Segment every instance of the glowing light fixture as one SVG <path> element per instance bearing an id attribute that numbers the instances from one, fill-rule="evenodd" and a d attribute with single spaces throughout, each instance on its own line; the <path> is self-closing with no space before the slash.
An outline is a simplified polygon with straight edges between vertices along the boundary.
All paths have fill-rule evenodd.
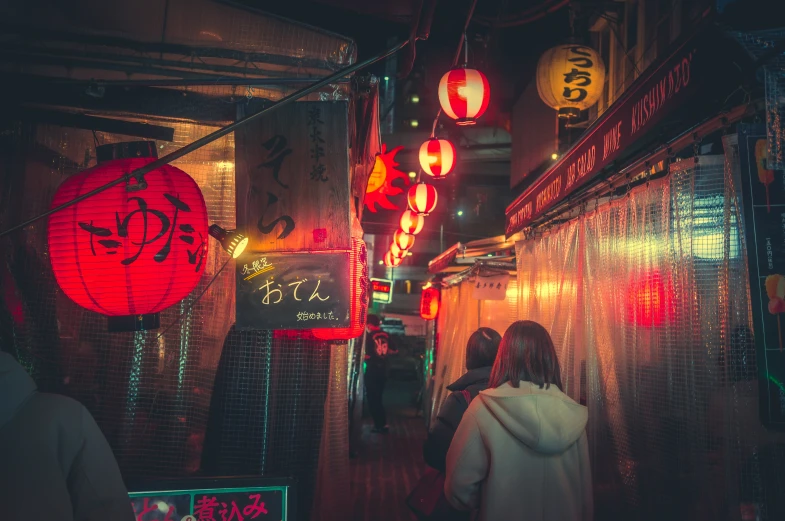
<path id="1" fill-rule="evenodd" d="M 224 250 L 234 259 L 238 258 L 243 253 L 247 246 L 249 241 L 248 237 L 245 236 L 235 230 L 228 231 L 215 224 L 212 224 L 209 229 L 209 235 L 216 239 L 221 245 Z"/>
<path id="2" fill-rule="evenodd" d="M 414 212 L 420 215 L 425 216 L 429 215 L 435 209 L 438 198 L 437 192 L 434 187 L 423 182 L 419 182 L 410 188 L 407 195 L 408 207 Z"/>
<path id="3" fill-rule="evenodd" d="M 490 90 L 488 81 L 484 74 L 477 70 L 468 68 L 457 68 L 447 72 L 441 79 L 438 91 L 441 108 L 446 115 L 455 120 L 457 125 L 474 125 L 477 118 L 481 117 L 488 107 L 490 95 Z"/>
<path id="4" fill-rule="evenodd" d="M 421 145 L 419 153 L 419 161 L 422 168 L 425 173 L 437 179 L 441 179 L 451 172 L 455 165 L 456 157 L 456 149 L 450 141 L 443 139 L 431 138 Z"/>
<path id="5" fill-rule="evenodd" d="M 402 215 L 400 221 L 400 228 L 405 232 L 412 235 L 417 235 L 422 230 L 424 223 L 424 217 L 410 210 L 406 210 Z"/>
<path id="6" fill-rule="evenodd" d="M 406 251 L 412 248 L 415 241 L 414 235 L 409 234 L 400 229 L 395 232 L 393 239 L 393 243 L 398 246 L 402 250 Z"/>

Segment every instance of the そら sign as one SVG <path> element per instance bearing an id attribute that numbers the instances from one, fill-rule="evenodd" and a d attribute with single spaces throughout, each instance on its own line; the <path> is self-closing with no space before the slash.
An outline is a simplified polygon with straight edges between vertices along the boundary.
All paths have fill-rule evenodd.
<path id="1" fill-rule="evenodd" d="M 759 375 L 759 393 L 760 415 L 762 423 L 769 428 L 785 431 L 785 171 L 769 169 L 767 163 L 767 137 L 764 125 L 739 125 L 738 142 L 742 179 L 741 183 L 746 231 L 753 323 L 754 339 L 757 352 L 756 357 Z"/>
<path id="2" fill-rule="evenodd" d="M 260 252 L 351 249 L 351 217 L 353 212 L 350 185 L 348 134 L 348 102 L 299 102 L 290 104 L 268 116 L 244 125 L 235 132 L 236 146 L 236 182 L 237 228 L 249 237 L 248 250 Z"/>
<path id="3" fill-rule="evenodd" d="M 350 252 L 329 252 L 293 253 L 267 253 L 252 252 L 242 255 L 236 262 L 236 328 L 249 330 L 271 330 L 333 328 L 348 327 L 350 319 L 351 290 L 347 266 L 350 261 Z"/>
<path id="4" fill-rule="evenodd" d="M 702 35 L 700 39 L 692 38 L 681 45 L 670 58 L 651 68 L 647 76 L 640 77 L 609 110 L 589 128 L 582 138 L 548 171 L 506 209 L 506 236 L 509 237 L 526 227 L 591 180 L 666 116 L 695 96 L 712 83 L 731 76 L 716 66 L 716 45 L 720 40 Z"/>
<path id="5" fill-rule="evenodd" d="M 390 303 L 392 299 L 392 288 L 393 282 L 392 280 L 371 278 L 372 296 L 374 302 L 385 303 Z"/>
<path id="6" fill-rule="evenodd" d="M 184 490 L 155 490 L 129 493 L 131 503 L 136 521 L 229 521 L 284 521 L 291 519 L 288 504 L 289 487 L 274 487 L 221 488 Z"/>

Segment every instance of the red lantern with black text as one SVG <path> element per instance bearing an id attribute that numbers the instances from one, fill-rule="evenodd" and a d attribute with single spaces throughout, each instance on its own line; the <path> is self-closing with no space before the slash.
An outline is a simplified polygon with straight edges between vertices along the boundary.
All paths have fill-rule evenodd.
<path id="1" fill-rule="evenodd" d="M 393 242 L 402 250 L 409 250 L 413 245 L 415 240 L 414 236 L 403 231 L 399 229 L 395 233 L 393 237 Z"/>
<path id="2" fill-rule="evenodd" d="M 439 99 L 441 107 L 444 113 L 456 121 L 457 125 L 474 125 L 476 121 L 486 110 L 489 104 L 490 92 L 488 81 L 484 74 L 477 70 L 466 68 L 457 68 L 449 71 L 442 78 L 439 85 Z"/>
<path id="3" fill-rule="evenodd" d="M 440 306 L 440 292 L 438 288 L 431 286 L 423 289 L 421 294 L 420 311 L 421 318 L 428 320 L 433 320 L 437 318 Z"/>
<path id="4" fill-rule="evenodd" d="M 438 198 L 436 189 L 432 186 L 422 182 L 420 182 L 411 187 L 407 195 L 408 205 L 411 210 L 416 213 L 423 216 L 427 216 L 435 209 Z"/>
<path id="5" fill-rule="evenodd" d="M 450 141 L 443 139 L 432 138 L 422 144 L 419 151 L 419 159 L 420 165 L 425 173 L 437 179 L 441 179 L 451 172 L 456 163 L 456 149 Z"/>
<path id="6" fill-rule="evenodd" d="M 350 326 L 346 328 L 319 328 L 310 330 L 316 338 L 322 340 L 347 340 L 359 337 L 363 332 L 366 324 L 369 298 L 369 280 L 367 250 L 365 243 L 361 239 L 352 238 L 352 250 L 349 263 L 351 292 L 350 313 Z"/>
<path id="7" fill-rule="evenodd" d="M 400 221 L 400 229 L 409 234 L 414 235 L 418 234 L 422 229 L 424 225 L 424 217 L 410 210 L 406 210 L 402 215 Z"/>
<path id="8" fill-rule="evenodd" d="M 402 258 L 398 258 L 393 256 L 392 252 L 388 251 L 385 255 L 384 259 L 384 263 L 386 267 L 395 267 L 399 266 L 402 262 Z"/>
<path id="9" fill-rule="evenodd" d="M 110 330 L 138 330 L 157 328 L 161 322 L 157 314 L 188 296 L 200 280 L 207 261 L 208 222 L 206 206 L 198 185 L 188 174 L 169 164 L 144 174 L 140 182 L 121 183 L 50 216 L 48 224 L 49 255 L 57 284 L 69 298 L 84 308 L 108 316 Z M 59 186 L 52 202 L 52 208 L 69 202 L 154 161 L 157 157 L 155 142 L 130 142 L 96 147 L 98 165 L 71 176 Z"/>

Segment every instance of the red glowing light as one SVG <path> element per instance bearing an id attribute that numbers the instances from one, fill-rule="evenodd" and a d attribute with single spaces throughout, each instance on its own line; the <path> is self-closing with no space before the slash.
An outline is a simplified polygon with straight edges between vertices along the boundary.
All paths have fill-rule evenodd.
<path id="1" fill-rule="evenodd" d="M 346 328 L 320 328 L 311 330 L 315 337 L 322 340 L 347 340 L 359 337 L 363 332 L 366 324 L 369 298 L 369 280 L 366 245 L 361 239 L 352 238 L 353 247 L 350 259 L 350 267 L 351 301 L 350 305 L 351 325 Z"/>
<path id="2" fill-rule="evenodd" d="M 658 327 L 664 323 L 671 300 L 668 295 L 665 284 L 657 270 L 645 273 L 642 278 L 634 280 L 629 286 L 627 311 L 628 315 L 628 321 L 643 327 Z"/>
<path id="3" fill-rule="evenodd" d="M 435 209 L 437 203 L 438 197 L 436 189 L 432 186 L 422 182 L 420 182 L 410 188 L 407 196 L 409 208 L 418 215 L 427 216 Z"/>
<path id="4" fill-rule="evenodd" d="M 420 309 L 421 318 L 428 320 L 433 320 L 437 318 L 440 306 L 440 292 L 438 288 L 434 287 L 427 287 L 422 290 L 421 296 Z"/>
<path id="5" fill-rule="evenodd" d="M 422 168 L 425 173 L 437 179 L 443 178 L 450 173 L 455 165 L 456 156 L 456 152 L 455 148 L 449 140 L 432 138 L 422 144 L 419 151 L 419 161 Z"/>
<path id="6" fill-rule="evenodd" d="M 489 105 L 490 90 L 488 81 L 484 74 L 477 70 L 466 68 L 456 68 L 446 73 L 442 78 L 439 85 L 439 98 L 442 110 L 459 125 L 472 125 L 476 123 L 476 119 L 483 115 Z"/>

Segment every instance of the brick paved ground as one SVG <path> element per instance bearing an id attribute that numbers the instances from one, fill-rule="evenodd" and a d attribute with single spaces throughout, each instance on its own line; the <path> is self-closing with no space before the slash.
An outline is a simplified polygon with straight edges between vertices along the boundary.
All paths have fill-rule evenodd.
<path id="1" fill-rule="evenodd" d="M 362 444 L 357 457 L 351 460 L 353 512 L 352 521 L 412 521 L 416 519 L 410 512 L 405 503 L 406 497 L 416 483 L 424 467 L 422 456 L 422 445 L 426 434 L 423 418 L 417 415 L 413 401 L 418 389 L 417 381 L 388 380 L 385 398 L 390 432 L 386 435 L 371 433 L 372 424 L 369 417 L 363 420 Z"/>

